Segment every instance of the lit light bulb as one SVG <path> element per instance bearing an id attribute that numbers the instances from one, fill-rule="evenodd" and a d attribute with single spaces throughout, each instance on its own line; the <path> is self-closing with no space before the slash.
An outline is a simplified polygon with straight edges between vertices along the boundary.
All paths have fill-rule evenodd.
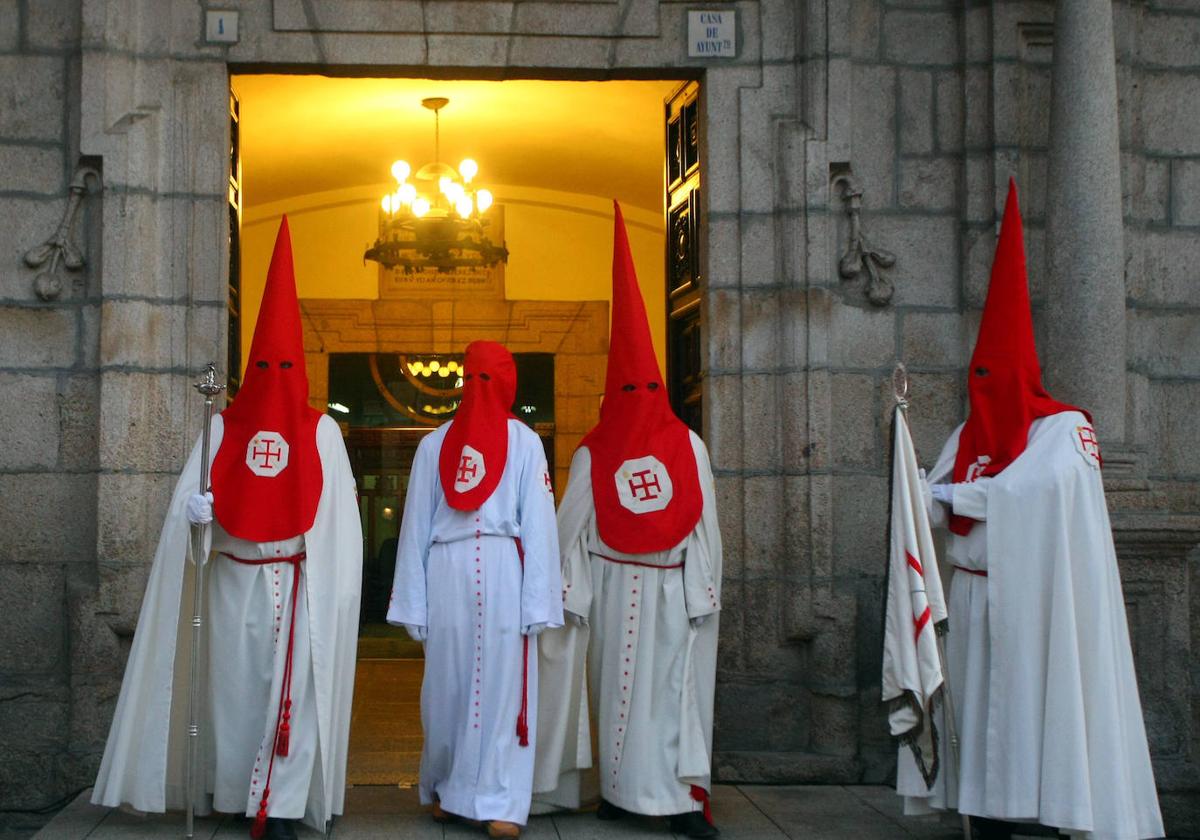
<path id="1" fill-rule="evenodd" d="M 408 178 L 411 172 L 411 167 L 405 160 L 396 160 L 391 167 L 391 173 L 398 183 L 402 183 Z"/>
<path id="2" fill-rule="evenodd" d="M 452 182 L 446 191 L 446 194 L 451 203 L 456 204 L 461 200 L 466 193 L 463 185 L 457 182 Z"/>
<path id="3" fill-rule="evenodd" d="M 401 187 L 397 194 L 401 203 L 405 205 L 410 205 L 417 197 L 417 191 L 415 186 L 410 183 L 404 183 Z"/>
<path id="4" fill-rule="evenodd" d="M 391 205 L 393 196 L 389 194 L 382 197 L 382 208 L 385 213 L 390 214 L 392 213 L 392 209 Z"/>
<path id="5" fill-rule="evenodd" d="M 412 203 L 412 213 L 419 218 L 425 216 L 431 208 L 430 202 L 426 199 L 418 196 Z"/>
<path id="6" fill-rule="evenodd" d="M 438 184 L 440 193 L 448 195 L 453 181 L 449 176 L 444 175 L 439 178 Z"/>
<path id="7" fill-rule="evenodd" d="M 419 373 L 422 365 L 418 362 L 410 362 L 408 365 L 409 372 L 414 376 L 419 375 Z"/>
<path id="8" fill-rule="evenodd" d="M 439 377 L 443 378 L 447 378 L 451 372 L 449 368 L 443 367 L 438 372 Z"/>
<path id="9" fill-rule="evenodd" d="M 473 159 L 467 158 L 460 162 L 459 171 L 465 181 L 469 183 L 475 176 L 478 172 L 478 165 Z"/>
<path id="10" fill-rule="evenodd" d="M 493 205 L 493 196 L 488 189 L 480 189 L 476 195 L 476 205 L 481 213 L 485 212 Z"/>
<path id="11" fill-rule="evenodd" d="M 436 360 L 434 360 L 428 364 L 431 371 L 436 372 L 440 370 L 441 364 Z"/>
<path id="12" fill-rule="evenodd" d="M 457 200 L 456 205 L 456 209 L 459 215 L 464 218 L 468 218 L 472 213 L 474 208 L 471 198 L 465 195 Z"/>

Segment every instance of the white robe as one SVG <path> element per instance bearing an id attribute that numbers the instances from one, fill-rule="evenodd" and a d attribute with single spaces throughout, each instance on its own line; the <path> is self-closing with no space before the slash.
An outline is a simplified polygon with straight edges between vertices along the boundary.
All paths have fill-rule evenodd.
<path id="1" fill-rule="evenodd" d="M 323 486 L 314 523 L 307 533 L 282 542 L 257 544 L 235 539 L 216 524 L 206 533 L 206 546 L 249 559 L 306 552 L 299 590 L 293 672 L 290 756 L 275 758 L 268 814 L 273 817 L 300 818 L 321 831 L 332 816 L 342 812 L 356 650 L 362 551 L 361 531 L 354 481 L 339 429 L 333 419 L 323 416 L 317 425 L 316 440 L 323 472 Z M 194 573 L 185 506 L 199 486 L 200 446 L 198 441 L 176 485 L 153 563 L 112 726 L 92 796 L 93 803 L 154 812 L 183 808 Z M 249 566 L 217 554 L 206 564 L 206 632 L 202 638 L 200 672 L 207 687 L 201 703 L 199 750 L 207 797 L 196 803 L 198 814 L 215 809 L 256 814 L 275 729 L 291 597 L 291 566 Z M 210 457 L 214 457 L 224 433 L 220 415 L 213 418 Z"/>
<path id="2" fill-rule="evenodd" d="M 503 476 L 493 493 L 477 511 L 459 511 L 447 505 L 438 473 L 439 453 L 450 423 L 422 439 L 412 465 L 398 547 L 395 575 L 387 619 L 390 623 L 427 628 L 421 710 L 424 737 L 418 792 L 423 805 L 438 800 L 446 811 L 469 819 L 526 823 L 530 806 L 538 692 L 537 637 L 530 636 L 527 663 L 523 649 L 523 632 L 535 625 L 562 626 L 561 582 L 553 497 L 541 440 L 519 420 L 508 420 L 508 454 Z M 520 747 L 516 731 L 527 664 L 529 745 Z M 523 567 L 516 547 L 518 538 L 525 554 Z"/>
<path id="3" fill-rule="evenodd" d="M 587 658 L 592 700 L 596 710 L 599 795 L 616 806 L 643 815 L 672 815 L 704 808 L 691 794 L 691 786 L 711 789 L 711 746 L 721 579 L 722 549 L 715 504 L 715 490 L 707 451 L 699 436 L 690 435 L 704 504 L 701 519 L 684 541 L 667 551 L 630 556 L 606 545 L 597 533 L 591 481 L 591 456 L 586 446 L 576 450 L 558 519 L 563 570 L 565 610 L 590 619 L 588 627 L 567 626 L 543 639 L 538 762 L 534 783 L 540 805 L 576 809 L 581 803 L 581 772 L 591 766 L 588 701 L 584 662 Z"/>
<path id="4" fill-rule="evenodd" d="M 980 520 L 966 536 L 947 536 L 947 564 L 987 572 L 987 577 L 956 570 L 951 586 L 947 673 L 958 724 L 960 769 L 947 794 L 945 772 L 933 790 L 905 801 L 910 814 L 947 806 L 975 816 L 1047 824 L 1076 837 L 1116 840 L 1162 837 L 1163 831 L 1137 687 L 1116 557 L 1100 471 L 1080 443 L 1079 428 L 1089 425 L 1083 415 L 1072 410 L 1034 421 L 1025 451 L 992 480 L 954 488 L 954 512 Z M 950 438 L 929 478 L 930 484 L 950 482 L 961 427 Z M 923 789 L 912 763 L 900 762 L 897 788 L 910 794 Z M 936 526 L 946 522 L 946 509 L 937 503 L 931 509 Z"/>

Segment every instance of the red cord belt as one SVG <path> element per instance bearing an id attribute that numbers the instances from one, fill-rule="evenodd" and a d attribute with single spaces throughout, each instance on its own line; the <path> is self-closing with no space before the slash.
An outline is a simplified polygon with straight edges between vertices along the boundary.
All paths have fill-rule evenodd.
<path id="1" fill-rule="evenodd" d="M 588 552 L 606 561 L 617 564 L 634 566 L 651 569 L 669 569 L 682 568 L 685 562 L 680 562 L 675 564 L 661 565 L 650 564 L 626 559 L 619 559 L 600 554 L 596 552 Z"/>
<path id="2" fill-rule="evenodd" d="M 529 650 L 529 635 L 522 635 L 523 644 L 522 659 L 522 690 L 521 705 L 516 725 L 516 732 L 520 746 L 525 747 L 529 746 L 528 731 L 528 672 Z M 522 574 L 524 574 L 524 552 L 522 543 L 519 537 L 513 537 L 521 566 Z"/>
<path id="3" fill-rule="evenodd" d="M 306 551 L 292 556 L 257 559 L 247 559 L 224 553 L 226 557 L 241 564 L 254 566 L 284 563 L 291 565 L 293 570 L 289 627 L 283 674 L 275 728 L 276 733 L 274 747 L 271 751 L 266 777 L 258 811 L 251 829 L 251 836 L 257 840 L 264 835 L 269 802 L 270 786 L 275 756 L 288 757 L 290 742 L 291 696 L 296 615 L 300 577 L 300 565 L 306 558 Z"/>
<path id="4" fill-rule="evenodd" d="M 954 565 L 953 568 L 979 577 L 988 577 L 988 572 L 985 570 L 981 570 L 973 569 L 957 565 Z"/>

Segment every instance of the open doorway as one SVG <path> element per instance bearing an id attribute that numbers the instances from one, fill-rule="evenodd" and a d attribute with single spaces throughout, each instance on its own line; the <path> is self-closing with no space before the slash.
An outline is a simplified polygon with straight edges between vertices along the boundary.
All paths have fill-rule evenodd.
<path id="1" fill-rule="evenodd" d="M 239 262 L 231 268 L 231 358 L 250 342 L 276 228 L 285 213 L 291 228 L 313 406 L 332 415 L 342 427 L 357 482 L 364 535 L 364 578 L 348 784 L 415 784 L 421 745 L 419 714 L 422 649 L 384 621 L 409 469 L 419 439 L 453 416 L 461 383 L 457 375 L 466 343 L 479 338 L 501 341 L 517 356 L 519 391 L 514 413 L 540 433 L 558 495 L 565 486 L 571 453 L 598 418 L 607 351 L 613 197 L 622 203 L 656 348 L 682 417 L 699 423 L 698 196 L 697 85 L 676 80 L 562 81 L 527 80 L 481 81 L 238 74 L 231 78 L 237 184 L 231 183 L 231 218 Z M 471 189 L 488 191 L 488 206 L 478 205 L 483 231 L 507 257 L 477 265 L 385 265 L 365 257 L 387 229 L 402 184 L 392 164 L 401 159 L 412 173 L 439 161 L 463 172 L 466 158 L 476 163 Z"/>

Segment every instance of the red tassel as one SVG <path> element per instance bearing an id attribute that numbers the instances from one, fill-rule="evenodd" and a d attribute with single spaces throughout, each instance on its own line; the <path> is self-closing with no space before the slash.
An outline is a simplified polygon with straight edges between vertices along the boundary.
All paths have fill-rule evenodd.
<path id="1" fill-rule="evenodd" d="M 267 806 L 266 796 L 264 796 L 251 828 L 250 835 L 253 840 L 261 840 L 265 833 L 267 816 L 266 810 Z"/>
<path id="2" fill-rule="evenodd" d="M 519 745 L 523 747 L 529 747 L 528 726 L 528 673 L 529 651 L 529 638 L 526 634 L 523 638 L 522 669 L 522 688 L 521 707 L 517 718 L 516 729 Z M 523 572 L 524 564 L 524 555 L 523 546 L 519 537 L 514 539 Z"/>
<path id="3" fill-rule="evenodd" d="M 282 719 L 277 731 L 276 754 L 281 757 L 287 757 L 289 753 L 290 737 L 290 710 L 292 703 L 291 699 L 289 698 L 284 701 L 282 713 Z"/>
<path id="4" fill-rule="evenodd" d="M 281 757 L 287 757 L 289 753 L 290 737 L 290 726 L 285 720 L 280 726 L 277 737 L 276 750 L 276 754 Z"/>
<path id="5" fill-rule="evenodd" d="M 695 801 L 703 803 L 703 815 L 706 821 L 711 825 L 713 824 L 709 794 L 707 790 L 700 786 L 696 785 L 690 785 L 691 798 Z"/>

